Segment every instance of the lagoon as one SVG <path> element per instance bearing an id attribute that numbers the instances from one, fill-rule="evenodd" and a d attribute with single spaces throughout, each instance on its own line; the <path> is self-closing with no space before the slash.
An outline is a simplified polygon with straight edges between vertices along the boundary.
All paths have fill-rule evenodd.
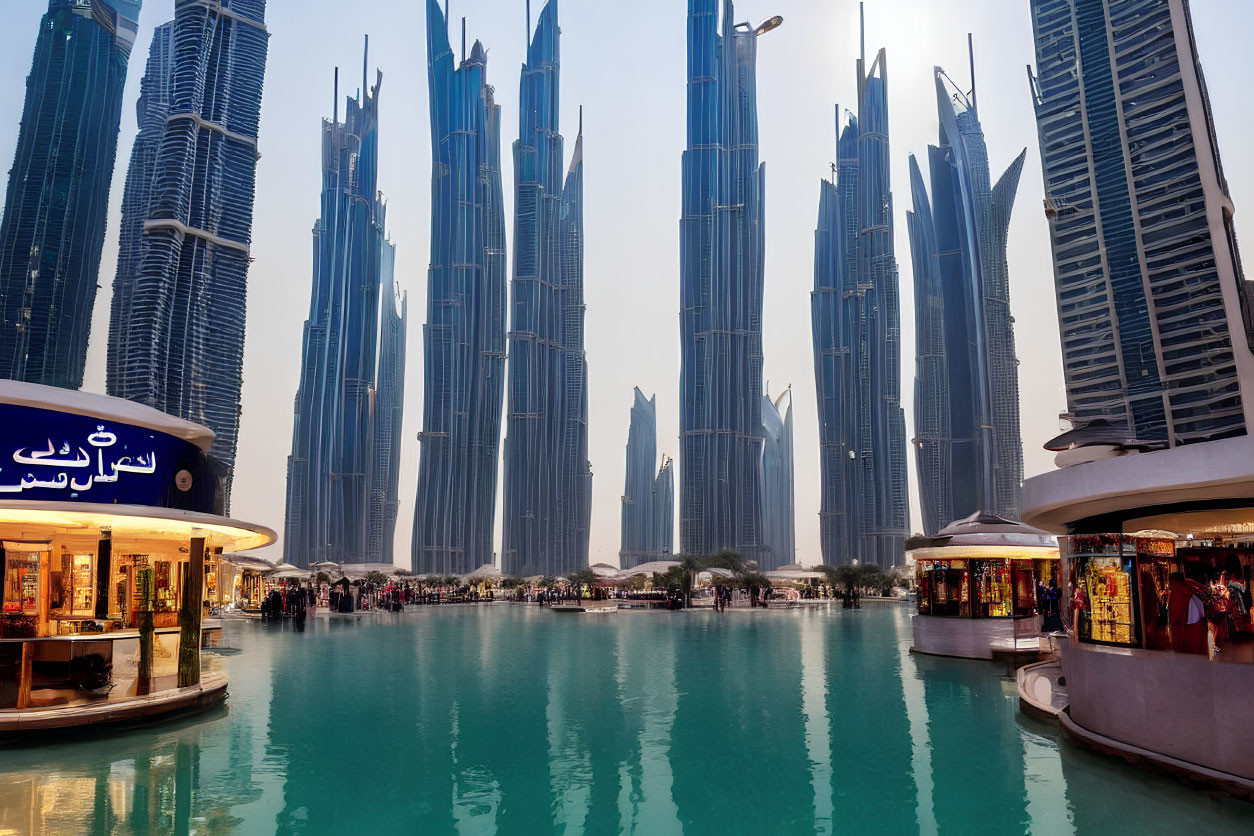
<path id="1" fill-rule="evenodd" d="M 221 642 L 239 652 L 216 659 L 231 675 L 230 696 L 224 708 L 176 722 L 32 746 L 0 748 L 0 833 L 227 833 L 342 834 L 362 832 L 481 833 L 1054 833 L 1245 832 L 1254 826 L 1254 806 L 1209 795 L 1067 744 L 1052 727 L 1019 714 L 1014 680 L 989 663 L 911 655 L 907 607 L 727 612 L 623 612 L 600 616 L 559 615 L 534 605 L 494 605 L 429 607 L 405 614 L 376 614 L 351 622 L 312 619 L 303 633 L 286 624 L 226 621 Z"/>

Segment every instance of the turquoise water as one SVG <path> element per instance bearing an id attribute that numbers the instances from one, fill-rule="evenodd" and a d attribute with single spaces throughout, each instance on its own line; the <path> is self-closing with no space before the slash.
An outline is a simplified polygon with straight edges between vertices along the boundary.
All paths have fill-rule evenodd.
<path id="1" fill-rule="evenodd" d="M 1018 713 L 1014 684 L 990 664 L 909 655 L 910 616 L 905 608 L 715 613 L 624 612 L 599 616 L 561 616 L 533 606 L 435 607 L 403 615 L 375 615 L 356 623 L 316 621 L 305 632 L 252 622 L 227 622 L 222 641 L 242 651 L 224 659 L 232 677 L 228 706 L 197 718 L 70 743 L 0 750 L 0 833 L 619 833 L 1195 833 L 1252 832 L 1254 806 L 1218 799 L 1059 742 L 1057 732 Z"/>

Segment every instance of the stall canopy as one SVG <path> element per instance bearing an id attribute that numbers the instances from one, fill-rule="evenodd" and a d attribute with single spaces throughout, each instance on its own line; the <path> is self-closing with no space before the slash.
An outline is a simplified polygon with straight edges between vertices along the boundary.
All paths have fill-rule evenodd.
<path id="1" fill-rule="evenodd" d="M 311 570 L 284 563 L 281 563 L 273 568 L 266 576 L 270 579 L 306 579 L 310 577 Z"/>

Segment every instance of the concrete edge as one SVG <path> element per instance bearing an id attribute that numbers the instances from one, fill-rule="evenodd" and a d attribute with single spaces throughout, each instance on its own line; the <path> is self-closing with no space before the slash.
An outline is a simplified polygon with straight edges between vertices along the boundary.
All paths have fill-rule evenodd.
<path id="1" fill-rule="evenodd" d="M 113 702 L 37 709 L 9 710 L 0 712 L 0 733 L 8 734 L 47 731 L 94 726 L 102 726 L 137 720 L 145 720 L 177 713 L 198 711 L 218 704 L 225 700 L 228 686 L 228 677 L 221 673 L 204 674 L 201 684 Z"/>
<path id="2" fill-rule="evenodd" d="M 1170 775 L 1188 784 L 1207 789 L 1219 790 L 1245 801 L 1254 802 L 1254 780 L 1177 759 L 1110 738 L 1082 727 L 1071 718 L 1068 707 L 1057 716 L 1060 726 L 1069 739 L 1084 748 L 1120 758 L 1137 767 Z"/>
<path id="3" fill-rule="evenodd" d="M 1050 659 L 1021 667 L 1016 672 L 1016 685 L 1018 693 L 1020 712 L 1040 720 L 1052 723 L 1060 723 L 1059 716 L 1062 712 L 1051 705 L 1044 705 L 1035 700 L 1025 688 L 1026 675 L 1036 669 L 1051 666 L 1061 667 L 1061 662 L 1055 659 Z"/>

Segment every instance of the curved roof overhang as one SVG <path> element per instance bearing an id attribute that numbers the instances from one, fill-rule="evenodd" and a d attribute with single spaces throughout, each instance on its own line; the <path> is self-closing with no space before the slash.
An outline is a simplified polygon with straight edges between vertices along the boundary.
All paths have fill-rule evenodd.
<path id="1" fill-rule="evenodd" d="M 0 500 L 0 531 L 15 525 L 31 537 L 45 532 L 50 536 L 91 532 L 107 528 L 115 539 L 130 537 L 178 540 L 189 540 L 194 537 L 205 537 L 207 547 L 235 551 L 258 548 L 273 543 L 277 538 L 276 532 L 265 526 L 214 515 L 147 506 L 63 502 L 55 503 L 38 503 L 14 500 Z"/>

